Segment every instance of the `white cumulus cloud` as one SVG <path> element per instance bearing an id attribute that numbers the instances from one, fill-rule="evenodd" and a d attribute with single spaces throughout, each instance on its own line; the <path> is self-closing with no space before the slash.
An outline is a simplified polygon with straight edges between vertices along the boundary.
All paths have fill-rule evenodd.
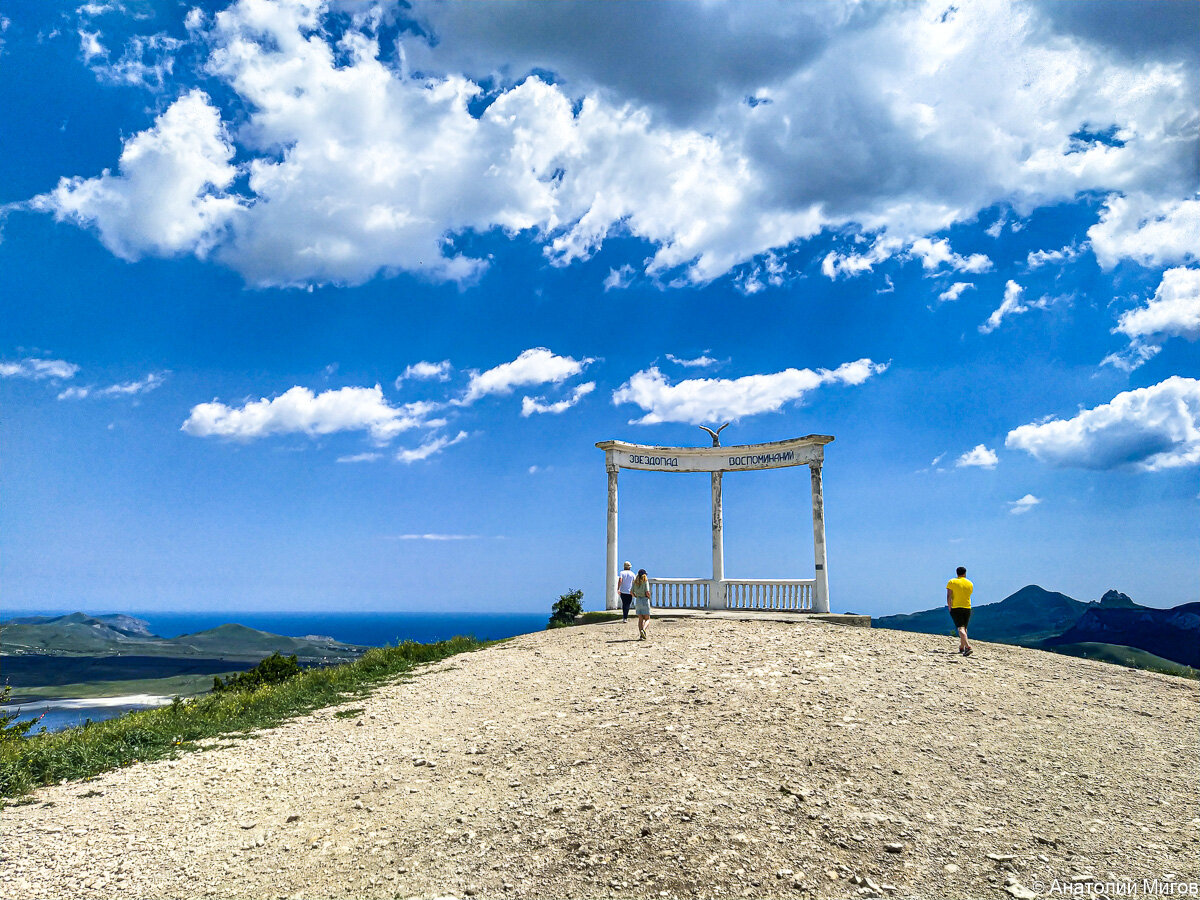
<path id="1" fill-rule="evenodd" d="M 977 329 L 984 334 L 989 334 L 996 330 L 1005 318 L 1027 312 L 1032 309 L 1044 309 L 1057 299 L 1062 300 L 1070 298 L 1053 298 L 1044 296 L 1035 301 L 1027 301 L 1023 300 L 1025 288 L 1010 279 L 1007 283 L 1001 305 L 989 315 L 988 319 Z"/>
<path id="2" fill-rule="evenodd" d="M 966 289 L 974 289 L 975 284 L 966 282 L 955 282 L 946 290 L 941 293 L 938 298 L 940 302 L 949 302 L 956 301 Z"/>
<path id="3" fill-rule="evenodd" d="M 545 347 L 526 349 L 513 361 L 504 363 L 480 373 L 473 373 L 461 402 L 469 404 L 487 395 L 507 395 L 515 388 L 550 383 L 556 384 L 581 373 L 593 360 L 589 358 L 578 360 L 568 356 L 558 356 Z"/>
<path id="4" fill-rule="evenodd" d="M 406 367 L 404 371 L 397 379 L 397 385 L 402 381 L 411 379 L 418 380 L 428 380 L 447 381 L 452 367 L 448 359 L 438 362 L 420 361 Z"/>
<path id="5" fill-rule="evenodd" d="M 382 454 L 378 452 L 365 452 L 354 454 L 338 457 L 336 461 L 339 463 L 349 463 L 372 462 L 381 458 Z"/>
<path id="6" fill-rule="evenodd" d="M 455 436 L 451 437 L 446 436 L 434 437 L 428 439 L 415 448 L 399 450 L 394 458 L 401 463 L 410 464 L 427 459 L 448 447 L 467 439 L 469 435 L 466 431 L 459 431 Z"/>
<path id="7" fill-rule="evenodd" d="M 1039 461 L 1055 466 L 1105 470 L 1127 465 L 1150 471 L 1200 464 L 1200 381 L 1175 375 L 1156 385 L 1120 393 L 1110 402 L 1081 412 L 1070 419 L 1056 419 L 1024 425 L 1009 432 L 1005 446 L 1026 451 Z"/>
<path id="8" fill-rule="evenodd" d="M 1016 515 L 1026 514 L 1043 501 L 1031 494 L 1027 494 L 1017 500 L 1009 502 L 1010 513 Z"/>
<path id="9" fill-rule="evenodd" d="M 633 267 L 628 264 L 624 264 L 618 268 L 610 269 L 609 273 L 604 280 L 602 285 L 605 292 L 612 290 L 618 290 L 628 288 L 632 282 L 635 273 Z"/>
<path id="10" fill-rule="evenodd" d="M 1125 196 L 1113 195 L 1108 198 L 1098 223 L 1088 230 L 1091 247 L 1102 269 L 1110 269 L 1126 258 L 1149 268 L 1189 262 L 1200 258 L 1200 199 L 1160 200 L 1151 195 L 1136 193 Z"/>
<path id="11" fill-rule="evenodd" d="M 978 274 L 988 271 L 993 267 L 992 261 L 986 255 L 978 253 L 965 257 L 952 251 L 948 239 L 932 240 L 928 238 L 921 238 L 911 244 L 910 253 L 920 260 L 925 271 L 935 271 L 944 266 L 951 270 Z"/>
<path id="12" fill-rule="evenodd" d="M 1026 264 L 1029 269 L 1035 269 L 1047 265 L 1061 266 L 1072 261 L 1078 257 L 1082 251 L 1080 247 L 1073 244 L 1056 250 L 1043 250 L 1033 251 L 1028 254 Z"/>
<path id="13" fill-rule="evenodd" d="M 159 373 L 151 373 L 141 379 L 113 384 L 105 387 L 83 386 L 76 386 L 70 387 L 59 393 L 58 399 L 62 400 L 73 399 L 83 399 L 89 397 L 116 397 L 133 396 L 151 391 L 162 385 L 165 377 Z"/>
<path id="14" fill-rule="evenodd" d="M 995 468 L 998 463 L 998 458 L 995 452 L 983 444 L 979 444 L 971 450 L 962 454 L 955 462 L 955 467 L 973 467 L 989 469 Z"/>
<path id="15" fill-rule="evenodd" d="M 81 368 L 76 364 L 62 360 L 37 358 L 29 358 L 8 362 L 0 361 L 0 377 L 13 378 L 23 378 L 33 380 L 42 380 L 46 379 L 61 380 L 73 378 Z"/>
<path id="16" fill-rule="evenodd" d="M 715 365 L 720 361 L 708 355 L 708 351 L 706 351 L 699 356 L 692 358 L 681 358 L 669 353 L 666 354 L 666 359 L 675 364 L 688 368 L 707 368 Z"/>
<path id="17" fill-rule="evenodd" d="M 216 401 L 200 404 L 194 407 L 182 427 L 183 431 L 196 437 L 220 437 L 247 440 L 274 435 L 299 433 L 315 436 L 347 431 L 366 431 L 376 442 L 387 442 L 402 432 L 428 423 L 427 417 L 434 405 L 426 403 L 411 403 L 401 407 L 392 407 L 384 397 L 380 385 L 372 387 L 346 387 L 315 394 L 308 388 L 297 386 L 276 397 L 247 402 L 242 407 L 231 407 Z"/>
<path id="18" fill-rule="evenodd" d="M 577 405 L 584 397 L 592 392 L 596 386 L 594 382 L 586 382 L 575 387 L 567 398 L 553 402 L 549 402 L 543 397 L 537 398 L 526 396 L 522 400 L 522 416 L 527 417 L 535 413 L 559 414 Z"/>
<path id="19" fill-rule="evenodd" d="M 1153 298 L 1147 304 L 1125 312 L 1121 315 L 1112 333 L 1122 333 L 1131 339 L 1128 350 L 1108 355 L 1102 362 L 1130 372 L 1159 352 L 1162 343 L 1171 337 L 1181 337 L 1193 342 L 1200 338 L 1200 269 L 1179 267 L 1167 270 L 1163 275 Z"/>
<path id="20" fill-rule="evenodd" d="M 166 256 L 190 252 L 203 257 L 221 239 L 226 227 L 241 209 L 239 200 L 225 193 L 237 173 L 231 161 L 234 151 L 217 110 L 202 91 L 195 89 L 173 103 L 150 128 L 128 139 L 121 154 L 118 175 L 106 171 L 96 178 L 63 178 L 52 191 L 30 200 L 31 207 L 53 213 L 56 219 L 95 229 L 103 244 L 116 255 L 130 261 L 147 255 Z"/>
<path id="21" fill-rule="evenodd" d="M 612 398 L 614 404 L 633 403 L 645 411 L 645 415 L 629 424 L 653 424 L 672 422 L 699 424 L 738 419 L 750 415 L 778 410 L 788 403 L 798 401 L 807 393 L 825 384 L 839 383 L 857 385 L 886 370 L 888 364 L 877 364 L 866 358 L 843 364 L 834 370 L 788 369 L 775 373 L 745 376 L 734 379 L 687 379 L 672 385 L 657 367 L 637 372 L 614 392 Z"/>

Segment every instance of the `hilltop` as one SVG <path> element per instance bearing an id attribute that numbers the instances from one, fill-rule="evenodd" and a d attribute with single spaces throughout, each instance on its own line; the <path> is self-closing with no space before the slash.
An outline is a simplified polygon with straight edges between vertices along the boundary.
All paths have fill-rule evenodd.
<path id="1" fill-rule="evenodd" d="M 434 665 L 423 676 L 394 683 L 341 709 L 324 710 L 246 741 L 36 792 L 32 804 L 6 809 L 6 850 L 0 869 L 7 897 L 140 897 L 662 897 L 1027 897 L 1034 882 L 1119 877 L 1198 881 L 1194 788 L 1200 773 L 1194 742 L 1199 686 L 1193 681 L 979 640 L 973 659 L 960 658 L 950 638 L 818 624 L 655 618 L 647 643 L 634 641 L 634 626 L 615 623 L 527 635 Z"/>

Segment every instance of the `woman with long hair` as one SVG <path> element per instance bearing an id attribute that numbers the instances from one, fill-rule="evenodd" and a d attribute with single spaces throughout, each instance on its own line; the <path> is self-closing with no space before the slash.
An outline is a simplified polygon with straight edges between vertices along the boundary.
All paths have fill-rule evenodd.
<path id="1" fill-rule="evenodd" d="M 646 626 L 650 617 L 650 608 L 649 603 L 650 589 L 649 580 L 645 569 L 640 569 L 633 583 L 632 592 L 635 602 L 635 610 L 639 631 L 639 640 L 646 640 Z"/>

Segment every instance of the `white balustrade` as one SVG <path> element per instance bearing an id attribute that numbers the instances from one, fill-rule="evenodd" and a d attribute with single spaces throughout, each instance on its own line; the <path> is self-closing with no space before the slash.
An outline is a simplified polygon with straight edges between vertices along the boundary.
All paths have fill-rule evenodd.
<path id="1" fill-rule="evenodd" d="M 800 580 L 790 579 L 727 579 L 723 581 L 725 592 L 725 609 L 812 612 L 815 579 Z M 650 606 L 657 609 L 710 609 L 711 579 L 651 578 Z"/>
<path id="2" fill-rule="evenodd" d="M 706 579 L 653 578 L 650 581 L 650 604 L 652 608 L 667 609 L 707 609 L 709 605 L 709 588 L 711 581 Z"/>
<path id="3" fill-rule="evenodd" d="M 726 608 L 743 610 L 752 609 L 779 611 L 812 611 L 815 579 L 803 580 L 777 579 L 725 579 Z"/>

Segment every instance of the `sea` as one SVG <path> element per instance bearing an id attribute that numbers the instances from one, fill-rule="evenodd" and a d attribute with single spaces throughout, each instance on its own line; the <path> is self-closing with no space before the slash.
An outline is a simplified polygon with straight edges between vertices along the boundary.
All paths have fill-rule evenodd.
<path id="1" fill-rule="evenodd" d="M 132 612 L 121 610 L 126 614 L 146 621 L 154 634 L 168 638 L 210 629 L 228 623 L 235 623 L 259 630 L 289 636 L 323 635 L 346 643 L 364 646 L 386 646 L 405 641 L 434 642 L 460 635 L 468 635 L 483 640 L 492 640 L 543 630 L 548 622 L 548 613 L 363 612 L 343 614 L 315 612 Z M 150 708 L 159 704 L 151 698 L 139 697 L 131 702 L 116 703 L 99 700 L 70 700 L 44 701 L 0 708 L 9 713 L 20 711 L 17 721 L 41 718 L 29 733 L 52 732 L 82 725 L 86 721 L 99 722 L 134 710 Z M 6 615 L 61 615 L 68 611 L 37 611 L 4 614 Z M 105 614 L 114 610 L 86 610 L 91 614 Z"/>

